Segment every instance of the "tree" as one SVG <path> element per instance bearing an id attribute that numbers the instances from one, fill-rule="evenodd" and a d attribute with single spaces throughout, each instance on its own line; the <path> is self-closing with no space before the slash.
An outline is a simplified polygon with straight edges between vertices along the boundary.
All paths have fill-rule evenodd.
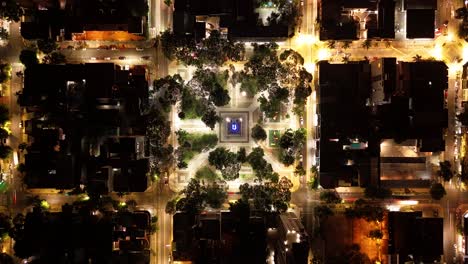
<path id="1" fill-rule="evenodd" d="M 283 149 L 288 149 L 294 146 L 294 133 L 292 129 L 287 129 L 282 135 L 279 141 L 279 146 Z"/>
<path id="2" fill-rule="evenodd" d="M 34 65 L 39 64 L 39 60 L 38 60 L 36 51 L 32 50 L 24 49 L 26 50 L 22 50 L 20 54 L 20 62 L 26 66 L 27 67 Z"/>
<path id="3" fill-rule="evenodd" d="M 8 39 L 9 35 L 8 31 L 4 28 L 2 28 L 4 27 L 0 28 L 0 39 Z"/>
<path id="4" fill-rule="evenodd" d="M 204 113 L 201 119 L 205 124 L 207 126 L 211 129 L 213 130 L 216 124 L 217 123 L 221 121 L 221 118 L 214 109 L 208 109 L 207 112 Z"/>
<path id="5" fill-rule="evenodd" d="M 227 187 L 224 187 L 219 185 L 215 182 L 211 184 L 206 186 L 205 185 L 204 191 L 206 192 L 205 197 L 206 195 L 206 203 L 211 207 L 216 209 L 220 208 L 227 198 Z"/>
<path id="6" fill-rule="evenodd" d="M 266 132 L 263 128 L 263 127 L 258 124 L 257 124 L 252 128 L 251 133 L 251 135 L 254 140 L 258 141 L 262 141 L 266 140 L 267 136 Z"/>
<path id="7" fill-rule="evenodd" d="M 161 47 L 162 45 L 162 50 L 167 59 L 173 60 L 175 58 L 175 54 L 177 49 L 177 40 L 175 35 L 168 29 L 162 33 L 160 37 Z"/>
<path id="8" fill-rule="evenodd" d="M 326 203 L 337 204 L 342 202 L 342 200 L 338 193 L 334 190 L 326 190 L 320 193 L 320 200 Z"/>
<path id="9" fill-rule="evenodd" d="M 250 185 L 246 183 L 241 185 L 239 189 L 241 196 L 244 201 L 253 201 L 253 207 L 257 210 L 265 212 L 270 212 L 275 211 L 280 212 L 284 212 L 288 209 L 288 205 L 290 201 L 291 197 L 290 189 L 293 184 L 286 178 L 284 177 L 276 183 L 267 183 L 255 185 Z"/>
<path id="10" fill-rule="evenodd" d="M 230 151 L 223 147 L 219 147 L 209 153 L 208 162 L 209 160 L 210 165 L 214 166 L 216 169 L 220 170 L 227 166 L 230 161 L 231 153 Z"/>
<path id="11" fill-rule="evenodd" d="M 58 47 L 57 43 L 53 40 L 49 39 L 45 40 L 39 39 L 37 42 L 37 46 L 38 48 L 42 53 L 49 54 L 57 49 Z"/>
<path id="12" fill-rule="evenodd" d="M 362 47 L 366 49 L 369 49 L 372 45 L 371 41 L 370 39 L 366 39 L 362 44 Z"/>
<path id="13" fill-rule="evenodd" d="M 182 78 L 179 74 L 176 74 L 172 76 L 169 75 L 163 78 L 158 79 L 153 82 L 153 86 L 155 90 L 161 93 L 161 97 L 166 101 L 172 105 L 176 104 L 176 103 L 182 99 L 182 95 L 184 88 L 184 82 Z"/>
<path id="14" fill-rule="evenodd" d="M 0 125 L 4 125 L 9 119 L 9 110 L 7 106 L 3 104 L 0 104 Z"/>
<path id="15" fill-rule="evenodd" d="M 418 54 L 414 55 L 416 56 L 413 56 L 413 61 L 417 62 L 422 61 L 422 56 Z"/>
<path id="16" fill-rule="evenodd" d="M 251 56 L 249 60 L 244 66 L 244 71 L 247 75 L 255 77 L 258 85 L 259 90 L 262 91 L 269 87 L 271 84 L 277 80 L 277 75 L 281 66 L 280 62 L 277 55 L 278 45 L 275 43 L 259 44 L 253 43 L 252 45 L 254 49 L 253 55 Z"/>
<path id="17" fill-rule="evenodd" d="M 24 12 L 19 3 L 15 0 L 4 0 L 0 6 L 0 17 L 8 21 L 13 22 L 11 21 L 18 22 L 19 22 L 24 13 Z"/>
<path id="18" fill-rule="evenodd" d="M 441 183 L 435 183 L 431 185 L 430 192 L 431 197 L 435 200 L 439 200 L 443 198 L 446 194 L 446 190 L 445 189 Z"/>
<path id="19" fill-rule="evenodd" d="M 51 52 L 51 53 L 44 56 L 43 61 L 44 64 L 65 64 L 67 61 L 65 55 L 59 52 Z"/>
<path id="20" fill-rule="evenodd" d="M 364 193 L 366 198 L 379 199 L 386 199 L 391 197 L 392 195 L 392 193 L 390 189 L 378 187 L 372 185 L 365 188 L 365 192 Z"/>
<path id="21" fill-rule="evenodd" d="M 327 205 L 319 205 L 315 207 L 314 210 L 315 215 L 320 219 L 325 219 L 330 216 L 333 216 L 334 214 L 333 210 Z"/>
<path id="22" fill-rule="evenodd" d="M 369 203 L 367 201 L 360 199 L 359 199 L 354 202 L 354 206 L 351 208 L 346 208 L 345 213 L 346 216 L 350 218 L 362 218 L 369 222 L 373 221 L 377 221 L 382 222 L 384 218 L 385 213 L 385 209 L 382 207 L 378 205 Z"/>
<path id="23" fill-rule="evenodd" d="M 10 146 L 0 145 L 0 159 L 6 159 L 10 156 L 12 152 L 12 148 Z"/>
<path id="24" fill-rule="evenodd" d="M 242 147 L 238 150 L 237 155 L 237 161 L 242 164 L 243 162 L 244 164 L 247 160 L 247 156 L 245 147 Z"/>
<path id="25" fill-rule="evenodd" d="M 210 152 L 208 159 L 209 163 L 217 169 L 220 170 L 222 175 L 225 180 L 234 180 L 239 177 L 239 173 L 241 166 L 237 159 L 237 155 L 231 152 L 223 147 L 217 147 L 214 151 Z"/>
<path id="26" fill-rule="evenodd" d="M 280 160 L 283 164 L 283 165 L 287 167 L 293 164 L 294 164 L 295 158 L 294 156 L 287 151 L 282 151 L 280 156 Z"/>
<path id="27" fill-rule="evenodd" d="M 3 128 L 0 127 L 0 139 L 4 139 L 8 138 L 9 134 L 8 131 Z"/>
<path id="28" fill-rule="evenodd" d="M 437 174 L 445 180 L 443 181 L 449 181 L 451 180 L 453 176 L 453 172 L 451 168 L 451 163 L 448 161 L 441 161 L 443 162 L 439 162 L 440 169 L 439 170 L 437 173 L 439 173 Z"/>
<path id="29" fill-rule="evenodd" d="M 312 94 L 312 90 L 310 86 L 308 85 L 299 85 L 301 86 L 297 86 L 294 90 L 294 98 L 293 102 L 295 105 L 294 112 L 299 115 L 303 114 L 307 98 Z"/>
<path id="30" fill-rule="evenodd" d="M 345 48 L 345 50 L 349 48 L 351 46 L 352 42 L 350 41 L 343 41 L 342 46 L 344 50 Z"/>
<path id="31" fill-rule="evenodd" d="M 297 165 L 295 169 L 294 167 L 294 175 L 299 176 L 305 176 L 306 174 L 306 172 L 303 166 L 302 167 L 302 162 L 298 164 Z"/>
<path id="32" fill-rule="evenodd" d="M 214 87 L 214 88 L 210 93 L 210 102 L 211 100 L 214 104 L 215 105 L 219 107 L 222 106 L 229 104 L 231 98 L 230 97 L 227 90 L 222 87 L 218 84 L 217 83 Z"/>
<path id="33" fill-rule="evenodd" d="M 165 208 L 165 212 L 168 214 L 175 214 L 176 210 L 176 205 L 177 201 L 174 199 L 168 201 Z"/>

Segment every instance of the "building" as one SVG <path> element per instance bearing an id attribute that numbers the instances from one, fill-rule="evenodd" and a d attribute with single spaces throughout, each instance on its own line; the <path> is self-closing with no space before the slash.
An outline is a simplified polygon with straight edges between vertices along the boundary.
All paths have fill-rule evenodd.
<path id="1" fill-rule="evenodd" d="M 292 212 L 287 213 L 284 213 L 277 216 L 277 222 L 278 238 L 275 249 L 275 263 L 284 264 L 308 264 L 309 242 L 309 238 L 307 233 L 299 218 Z"/>
<path id="2" fill-rule="evenodd" d="M 432 170 L 429 157 L 431 153 L 445 150 L 444 132 L 448 125 L 448 115 L 445 102 L 445 92 L 448 86 L 448 72 L 447 67 L 443 62 L 431 61 L 423 61 L 419 62 L 399 62 L 397 66 L 397 82 L 395 90 L 385 96 L 390 98 L 390 103 L 378 106 L 378 115 L 381 122 L 381 132 L 383 141 L 381 145 L 381 179 L 385 180 L 383 184 L 394 187 L 400 185 L 408 188 L 415 187 L 429 187 Z"/>
<path id="3" fill-rule="evenodd" d="M 74 206 L 66 204 L 62 208 L 62 212 L 42 212 L 38 207 L 26 215 L 22 237 L 16 240 L 18 249 L 24 254 L 40 260 L 44 263 L 58 263 L 56 261 L 72 263 L 128 263 L 149 264 L 149 240 L 150 214 L 146 211 L 124 212 L 90 211 L 84 207 Z M 124 262 L 130 259 L 133 262 Z"/>
<path id="4" fill-rule="evenodd" d="M 25 157 L 26 173 L 25 182 L 32 188 L 72 189 L 81 183 L 97 184 L 91 188 L 104 193 L 110 191 L 143 191 L 147 189 L 149 164 L 144 149 L 145 124 L 142 120 L 142 112 L 148 100 L 148 87 L 145 70 L 138 66 L 125 70 L 111 63 L 94 63 L 96 64 L 32 65 L 25 70 L 24 88 L 19 99 L 20 105 L 26 109 L 25 132 L 32 142 Z"/>
<path id="5" fill-rule="evenodd" d="M 388 226 L 389 240 L 389 263 L 403 263 L 406 261 L 413 261 L 416 263 L 432 263 L 440 261 L 443 254 L 443 218 L 430 218 L 422 217 L 422 212 L 389 212 L 389 222 Z"/>
<path id="6" fill-rule="evenodd" d="M 46 6 L 43 2 L 31 4 L 26 6 L 35 11 L 29 14 L 21 24 L 21 35 L 26 39 L 78 40 L 93 39 L 93 35 L 98 35 L 101 40 L 120 40 L 114 38 L 110 39 L 106 39 L 106 31 L 110 37 L 112 34 L 119 35 L 123 40 L 144 39 L 144 29 L 147 24 L 148 4 L 146 0 L 124 1 L 126 0 L 105 0 L 101 1 L 85 0 L 74 0 L 70 1 L 57 1 L 53 2 L 49 1 Z"/>
<path id="7" fill-rule="evenodd" d="M 448 116 L 444 95 L 448 85 L 448 70 L 446 65 L 439 61 L 397 62 L 395 58 L 384 58 L 372 61 L 370 64 L 364 61 L 344 64 L 331 64 L 327 62 L 320 62 L 318 66 L 319 72 L 318 107 L 319 121 L 318 132 L 319 136 L 317 157 L 319 162 L 320 184 L 325 188 L 377 185 L 382 184 L 387 187 L 424 188 L 430 185 L 432 169 L 429 157 L 433 152 L 440 152 L 445 150 L 444 132 L 448 125 Z"/>
<path id="8" fill-rule="evenodd" d="M 371 80 L 371 67 L 366 61 L 343 64 L 332 64 L 325 62 L 319 62 L 319 88 L 318 92 L 319 102 L 318 108 L 319 116 L 319 130 L 320 138 L 318 145 L 320 183 L 325 188 L 332 188 L 340 186 L 365 186 L 371 183 L 371 178 L 378 178 L 378 174 L 373 170 L 378 159 L 378 155 L 374 150 L 376 143 L 374 139 L 370 137 L 369 130 L 371 122 L 370 109 L 367 105 L 370 94 Z"/>
<path id="9" fill-rule="evenodd" d="M 223 0 L 219 1 L 211 0 L 207 1 L 197 0 L 179 0 L 174 3 L 173 24 L 173 30 L 177 35 L 186 36 L 192 36 L 198 39 L 203 39 L 208 31 L 213 30 L 218 30 L 224 35 L 231 39 L 246 40 L 284 40 L 290 37 L 294 34 L 295 21 L 278 21 L 278 23 L 270 23 L 266 22 L 268 15 L 266 14 L 271 14 L 271 8 L 263 12 L 256 8 L 254 0 Z M 265 20 L 262 26 L 258 22 L 263 19 Z"/>
<path id="10" fill-rule="evenodd" d="M 395 0 L 353 0 L 349 1 L 341 0 L 339 1 L 324 1 L 321 5 L 319 12 L 321 22 L 320 35 L 320 40 L 341 40 L 345 39 L 349 40 L 373 38 L 395 38 Z"/>
<path id="11" fill-rule="evenodd" d="M 435 0 L 421 1 L 423 0 L 404 0 L 404 10 L 406 10 L 406 27 L 406 37 L 411 39 L 418 38 L 434 38 L 435 30 L 435 13 L 437 9 L 437 1 Z"/>

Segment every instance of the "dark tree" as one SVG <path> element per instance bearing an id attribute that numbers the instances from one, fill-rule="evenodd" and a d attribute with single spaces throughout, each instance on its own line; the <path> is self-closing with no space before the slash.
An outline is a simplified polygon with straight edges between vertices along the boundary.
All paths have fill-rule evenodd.
<path id="1" fill-rule="evenodd" d="M 334 190 L 326 190 L 320 193 L 320 200 L 326 202 L 324 203 L 329 203 L 336 204 L 341 203 L 342 200 L 338 193 Z"/>
<path id="2" fill-rule="evenodd" d="M 65 64 L 67 61 L 65 55 L 59 52 L 51 52 L 51 53 L 44 56 L 43 61 L 44 64 Z"/>
<path id="3" fill-rule="evenodd" d="M 9 110 L 7 106 L 2 104 L 0 104 L 0 124 L 3 125 L 9 120 Z"/>
<path id="4" fill-rule="evenodd" d="M 214 151 L 210 152 L 208 159 L 209 163 L 217 169 L 221 171 L 222 175 L 225 180 L 233 180 L 239 177 L 239 173 L 241 165 L 237 160 L 237 155 L 231 152 L 223 147 L 217 147 Z"/>
<path id="5" fill-rule="evenodd" d="M 435 183 L 431 186 L 430 190 L 430 194 L 432 198 L 432 199 L 436 200 L 440 200 L 441 199 L 446 195 L 446 191 L 442 184 L 440 183 Z"/>
<path id="6" fill-rule="evenodd" d="M 247 160 L 247 158 L 246 149 L 244 147 L 242 147 L 238 150 L 237 155 L 237 161 L 242 164 L 243 162 L 244 164 Z"/>
<path id="7" fill-rule="evenodd" d="M 8 131 L 3 128 L 0 128 L 0 139 L 4 139 L 8 138 L 9 134 Z"/>
<path id="8" fill-rule="evenodd" d="M 12 148 L 10 146 L 0 145 L 0 159 L 4 159 L 8 158 L 11 154 L 12 152 Z"/>
<path id="9" fill-rule="evenodd" d="M 166 205 L 165 210 L 166 213 L 169 214 L 174 214 L 176 211 L 176 200 L 172 199 L 174 200 L 169 200 Z"/>
<path id="10" fill-rule="evenodd" d="M 27 67 L 34 65 L 39 64 L 39 60 L 38 60 L 36 51 L 26 49 L 21 51 L 20 58 L 21 63 L 25 65 Z"/>
<path id="11" fill-rule="evenodd" d="M 292 129 L 287 129 L 282 135 L 279 142 L 279 146 L 284 149 L 286 149 L 290 148 L 294 146 L 294 133 Z"/>
<path id="12" fill-rule="evenodd" d="M 257 141 L 261 141 L 266 140 L 267 136 L 267 134 L 263 127 L 258 124 L 257 124 L 252 128 L 251 133 L 251 135 L 253 139 Z"/>
<path id="13" fill-rule="evenodd" d="M 373 186 L 369 186 L 365 188 L 365 192 L 364 193 L 366 198 L 377 199 L 386 199 L 391 197 L 392 195 L 392 193 L 390 189 L 379 187 Z"/>
<path id="14" fill-rule="evenodd" d="M 40 51 L 46 54 L 48 54 L 54 51 L 58 48 L 58 46 L 56 42 L 50 39 L 46 40 L 39 39 L 37 42 L 37 46 L 39 50 Z"/>
<path id="15" fill-rule="evenodd" d="M 172 76 L 167 76 L 163 78 L 158 79 L 154 81 L 153 86 L 155 90 L 161 92 L 162 94 L 161 96 L 172 105 L 181 100 L 184 87 L 184 82 L 182 78 L 179 74 L 176 74 Z"/>
<path id="16" fill-rule="evenodd" d="M 205 113 L 204 113 L 201 119 L 207 126 L 213 130 L 216 124 L 221 121 L 221 119 L 214 109 L 210 109 Z"/>
<path id="17" fill-rule="evenodd" d="M 450 181 L 451 180 L 453 176 L 453 172 L 451 168 L 451 163 L 448 161 L 441 161 L 443 162 L 439 162 L 440 168 L 441 169 L 437 172 L 439 176 L 443 178 L 445 182 L 446 181 Z"/>
<path id="18" fill-rule="evenodd" d="M 15 0 L 4 0 L 0 6 L 0 17 L 1 17 L 6 20 L 9 21 L 19 22 L 24 13 L 24 12 L 19 3 Z"/>
<path id="19" fill-rule="evenodd" d="M 9 35 L 8 31 L 4 28 L 2 28 L 4 27 L 0 28 L 0 39 L 8 39 Z"/>
<path id="20" fill-rule="evenodd" d="M 227 197 L 227 187 L 224 187 L 219 185 L 215 182 L 211 184 L 204 187 L 206 203 L 211 207 L 216 209 L 221 208 L 222 204 L 226 201 Z"/>
<path id="21" fill-rule="evenodd" d="M 293 164 L 294 164 L 295 158 L 294 156 L 289 153 L 285 151 L 283 151 L 280 156 L 280 161 L 287 167 Z"/>
<path id="22" fill-rule="evenodd" d="M 214 88 L 210 93 L 210 102 L 211 100 L 214 104 L 214 105 L 219 107 L 222 106 L 229 104 L 231 98 L 230 97 L 227 90 L 222 87 L 218 84 L 217 83 L 214 87 Z"/>

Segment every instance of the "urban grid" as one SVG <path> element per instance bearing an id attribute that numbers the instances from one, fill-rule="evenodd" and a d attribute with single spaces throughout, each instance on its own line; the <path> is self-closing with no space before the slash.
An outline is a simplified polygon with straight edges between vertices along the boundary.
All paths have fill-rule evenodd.
<path id="1" fill-rule="evenodd" d="M 373 264 L 468 263 L 468 1 L 462 0 L 0 0 L 0 264 Z"/>

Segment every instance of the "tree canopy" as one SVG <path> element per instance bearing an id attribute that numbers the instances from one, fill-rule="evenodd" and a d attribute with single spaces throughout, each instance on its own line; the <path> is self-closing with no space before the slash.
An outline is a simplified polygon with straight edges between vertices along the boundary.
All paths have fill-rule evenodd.
<path id="1" fill-rule="evenodd" d="M 226 38 L 222 37 L 219 31 L 215 30 L 211 31 L 209 37 L 205 38 L 198 43 L 192 38 L 184 36 L 177 36 L 172 31 L 167 30 L 161 34 L 161 43 L 163 51 L 166 57 L 172 60 L 175 59 L 187 65 L 202 66 L 202 65 L 221 66 L 229 60 L 234 61 L 239 61 L 243 59 L 245 51 L 244 44 L 233 42 Z"/>
<path id="2" fill-rule="evenodd" d="M 4 0 L 0 6 L 0 17 L 1 17 L 6 20 L 12 22 L 12 21 L 17 22 L 19 22 L 24 12 L 22 8 L 16 0 Z"/>
<path id="3" fill-rule="evenodd" d="M 267 139 L 267 134 L 266 132 L 261 125 L 257 124 L 252 128 L 251 133 L 251 135 L 254 140 L 259 141 L 263 141 Z"/>
<path id="4" fill-rule="evenodd" d="M 185 188 L 181 191 L 181 195 L 183 195 L 183 198 L 177 200 L 171 200 L 167 203 L 166 208 L 166 213 L 173 213 L 177 210 L 178 211 L 184 211 L 188 213 L 194 214 L 198 214 L 204 207 L 208 205 L 213 208 L 220 208 L 222 204 L 226 201 L 227 197 L 227 187 L 214 182 L 207 184 L 200 184 L 199 180 L 192 178 Z M 173 208 L 175 203 L 175 209 Z"/>
<path id="5" fill-rule="evenodd" d="M 53 40 L 49 39 L 46 40 L 40 39 L 37 42 L 37 46 L 40 52 L 47 54 L 51 53 L 57 49 L 58 47 L 57 43 Z"/>
<path id="6" fill-rule="evenodd" d="M 237 179 L 239 176 L 239 172 L 241 168 L 241 163 L 238 161 L 236 153 L 230 151 L 223 147 L 218 147 L 210 153 L 208 159 L 209 163 L 217 169 L 221 171 L 223 178 L 228 181 Z"/>
<path id="7" fill-rule="evenodd" d="M 288 208 L 291 197 L 290 189 L 292 185 L 291 181 L 285 177 L 283 177 L 276 183 L 266 183 L 255 185 L 249 185 L 248 183 L 242 184 L 239 188 L 242 200 L 247 201 L 252 200 L 253 206 L 256 210 L 270 212 L 274 211 L 281 212 L 285 212 Z"/>
<path id="8" fill-rule="evenodd" d="M 442 184 L 440 183 L 434 183 L 433 185 L 432 183 L 430 190 L 430 194 L 432 198 L 432 199 L 436 200 L 440 200 L 446 195 L 446 191 Z"/>
<path id="9" fill-rule="evenodd" d="M 39 64 L 39 60 L 38 60 L 36 51 L 27 49 L 23 50 L 22 50 L 20 54 L 20 62 L 26 66 L 27 67 L 34 65 Z"/>

